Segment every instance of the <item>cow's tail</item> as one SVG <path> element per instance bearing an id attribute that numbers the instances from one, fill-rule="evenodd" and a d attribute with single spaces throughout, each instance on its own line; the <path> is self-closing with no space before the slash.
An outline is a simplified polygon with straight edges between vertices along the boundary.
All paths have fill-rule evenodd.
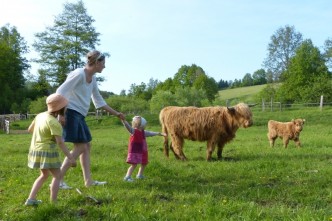
<path id="1" fill-rule="evenodd" d="M 162 132 L 166 134 L 166 136 L 164 138 L 163 150 L 164 154 L 168 159 L 169 156 L 169 150 L 168 137 L 168 133 L 167 128 L 164 121 L 163 116 L 163 111 L 161 111 L 159 118 L 162 128 Z"/>

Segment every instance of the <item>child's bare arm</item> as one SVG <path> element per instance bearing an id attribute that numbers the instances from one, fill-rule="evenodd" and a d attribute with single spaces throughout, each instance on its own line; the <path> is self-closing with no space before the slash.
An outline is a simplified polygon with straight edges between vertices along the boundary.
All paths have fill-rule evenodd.
<path id="1" fill-rule="evenodd" d="M 28 128 L 28 132 L 30 133 L 33 133 L 35 124 L 35 120 L 34 119 Z"/>
<path id="2" fill-rule="evenodd" d="M 61 136 L 55 136 L 56 142 L 59 147 L 63 152 L 65 155 L 70 161 L 73 167 L 77 166 L 76 165 L 76 161 L 73 157 L 66 145 Z"/>

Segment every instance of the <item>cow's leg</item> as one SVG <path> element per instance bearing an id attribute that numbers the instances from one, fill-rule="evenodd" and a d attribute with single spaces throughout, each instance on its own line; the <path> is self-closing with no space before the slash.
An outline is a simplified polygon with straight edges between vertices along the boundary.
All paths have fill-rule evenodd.
<path id="1" fill-rule="evenodd" d="M 272 147 L 273 149 L 275 142 L 276 138 L 271 138 L 270 141 L 270 147 Z"/>
<path id="2" fill-rule="evenodd" d="M 215 143 L 212 141 L 208 141 L 207 144 L 207 155 L 206 160 L 209 161 L 212 159 L 212 154 L 215 148 Z"/>
<path id="3" fill-rule="evenodd" d="M 186 160 L 186 158 L 182 150 L 184 141 L 184 139 L 176 136 L 172 136 L 172 149 L 177 159 Z"/>
<path id="4" fill-rule="evenodd" d="M 289 142 L 289 138 L 287 137 L 285 137 L 283 138 L 284 148 L 287 148 Z"/>
<path id="5" fill-rule="evenodd" d="M 220 147 L 219 145 L 218 147 L 217 154 L 218 160 L 221 160 L 222 156 L 222 152 L 224 148 L 224 146 Z"/>
<path id="6" fill-rule="evenodd" d="M 301 143 L 299 139 L 297 138 L 295 139 L 294 140 L 294 141 L 297 147 L 300 148 L 301 147 Z"/>
<path id="7" fill-rule="evenodd" d="M 187 159 L 182 149 L 180 149 L 180 154 L 181 158 L 180 156 L 181 160 L 185 161 L 183 160 L 187 160 Z"/>
<path id="8" fill-rule="evenodd" d="M 271 148 L 274 147 L 275 141 L 277 137 L 272 136 L 272 133 L 270 132 L 267 134 L 270 145 Z"/>
<path id="9" fill-rule="evenodd" d="M 177 159 L 181 159 L 179 157 L 175 152 L 172 144 L 173 144 L 171 141 L 170 148 L 171 149 L 173 153 L 176 158 Z"/>
<path id="10" fill-rule="evenodd" d="M 168 158 L 169 158 L 169 150 L 168 137 L 164 137 L 164 143 L 163 148 L 164 146 L 164 151 L 163 151 L 165 156 Z"/>
<path id="11" fill-rule="evenodd" d="M 225 143 L 219 143 L 218 145 L 217 154 L 218 160 L 221 160 L 222 158 L 222 153 Z"/>
<path id="12" fill-rule="evenodd" d="M 207 143 L 207 153 L 206 160 L 209 161 L 212 159 L 212 155 L 214 151 L 216 144 L 214 140 L 212 139 L 213 140 L 208 140 Z M 219 149 L 218 150 L 219 152 Z"/>

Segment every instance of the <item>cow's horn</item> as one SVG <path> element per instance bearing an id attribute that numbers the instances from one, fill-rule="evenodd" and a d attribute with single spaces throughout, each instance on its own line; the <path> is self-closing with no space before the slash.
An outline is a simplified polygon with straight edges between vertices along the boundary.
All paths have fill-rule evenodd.
<path id="1" fill-rule="evenodd" d="M 257 105 L 257 103 L 253 104 L 250 104 L 247 106 L 252 107 L 253 107 Z"/>
<path id="2" fill-rule="evenodd" d="M 233 107 L 227 107 L 228 111 L 235 111 L 235 108 Z"/>

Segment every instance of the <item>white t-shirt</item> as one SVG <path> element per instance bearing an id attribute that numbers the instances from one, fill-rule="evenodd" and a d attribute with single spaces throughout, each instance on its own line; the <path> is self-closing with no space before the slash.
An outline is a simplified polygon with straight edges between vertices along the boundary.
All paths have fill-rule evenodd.
<path id="1" fill-rule="evenodd" d="M 78 68 L 68 74 L 66 81 L 57 89 L 56 93 L 58 93 L 65 97 L 69 102 L 67 108 L 74 110 L 80 113 L 84 116 L 86 116 L 89 110 L 91 98 L 95 107 L 99 108 L 107 105 L 105 101 L 101 95 L 99 91 L 98 86 L 95 75 L 93 75 L 91 83 L 86 82 L 86 76 L 83 68 Z"/>

